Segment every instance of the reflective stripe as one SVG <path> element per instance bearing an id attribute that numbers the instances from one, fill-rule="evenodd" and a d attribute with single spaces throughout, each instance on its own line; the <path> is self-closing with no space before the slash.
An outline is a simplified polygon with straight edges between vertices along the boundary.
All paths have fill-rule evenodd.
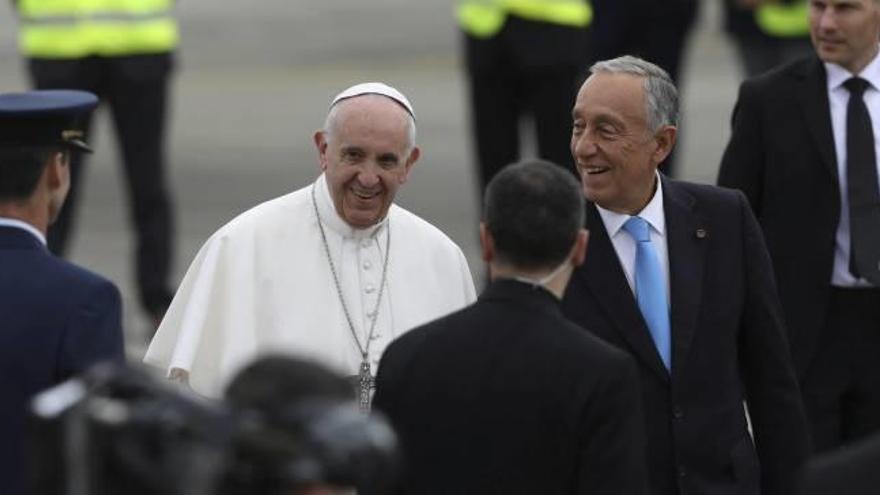
<path id="1" fill-rule="evenodd" d="M 546 0 L 542 1 L 528 0 L 509 0 L 505 2 L 508 11 L 526 19 L 542 21 L 574 27 L 587 27 L 592 19 L 592 7 L 585 1 L 560 1 L 550 2 Z"/>
<path id="2" fill-rule="evenodd" d="M 67 59 L 79 58 L 91 55 L 106 56 L 122 56 L 126 55 L 160 53 L 173 50 L 179 42 L 179 34 L 176 23 L 166 16 L 152 20 L 133 24 L 116 22 L 84 22 L 72 24 L 49 24 L 22 29 L 19 38 L 21 50 L 27 57 Z"/>
<path id="3" fill-rule="evenodd" d="M 92 55 L 113 56 L 159 53 L 173 50 L 179 44 L 179 33 L 177 24 L 171 13 L 174 0 L 19 0 L 18 10 L 22 25 L 19 35 L 19 43 L 22 53 L 28 57 L 70 59 Z"/>
<path id="4" fill-rule="evenodd" d="M 799 1 L 790 4 L 774 3 L 761 5 L 755 12 L 755 20 L 761 30 L 769 35 L 782 38 L 801 37 L 809 35 L 809 6 L 807 1 Z"/>
<path id="5" fill-rule="evenodd" d="M 489 37 L 501 30 L 508 14 L 513 14 L 526 19 L 551 23 L 574 27 L 587 27 L 591 21 L 593 13 L 590 4 L 584 0 L 459 0 L 456 7 L 456 17 L 461 28 L 466 32 L 477 37 Z"/>
<path id="6" fill-rule="evenodd" d="M 456 16 L 459 24 L 464 31 L 473 36 L 482 38 L 491 37 L 499 31 L 503 25 L 506 15 L 503 10 L 495 6 L 486 5 L 475 2 L 460 2 L 457 7 L 456 12 Z"/>
<path id="7" fill-rule="evenodd" d="M 175 0 L 17 0 L 19 14 L 23 17 L 34 18 L 52 16 L 87 16 L 98 13 L 111 13 L 140 14 L 161 12 L 170 13 L 175 4 Z"/>

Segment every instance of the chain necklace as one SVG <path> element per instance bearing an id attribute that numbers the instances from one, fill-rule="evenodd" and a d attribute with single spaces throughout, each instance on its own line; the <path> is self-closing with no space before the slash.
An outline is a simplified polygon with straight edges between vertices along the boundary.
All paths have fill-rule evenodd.
<path id="1" fill-rule="evenodd" d="M 378 317 L 378 313 L 386 284 L 388 263 L 390 252 L 390 219 L 387 227 L 385 257 L 383 264 L 381 281 L 374 309 L 372 313 L 370 329 L 366 337 L 366 342 L 362 346 L 347 306 L 332 257 L 315 196 L 315 183 L 311 190 L 311 198 L 325 252 L 339 299 L 350 331 L 362 358 L 357 377 L 357 389 L 359 406 L 361 411 L 368 412 L 370 408 L 370 394 L 375 385 L 374 377 L 371 372 L 371 367 L 369 359 L 369 348 L 372 341 Z"/>

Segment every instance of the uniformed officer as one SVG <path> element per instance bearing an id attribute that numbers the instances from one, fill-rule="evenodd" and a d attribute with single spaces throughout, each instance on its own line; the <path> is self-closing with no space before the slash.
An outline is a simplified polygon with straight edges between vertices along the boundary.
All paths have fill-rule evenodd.
<path id="1" fill-rule="evenodd" d="M 90 150 L 85 141 L 82 125 L 99 101 L 93 94 L 77 91 L 39 91 L 0 95 L 0 440 L 0 494 L 17 495 L 23 492 L 25 465 L 24 439 L 26 404 L 32 395 L 86 369 L 100 360 L 124 360 L 120 294 L 112 282 L 54 256 L 47 249 L 45 237 L 50 223 L 56 218 L 66 198 L 70 183 L 69 166 L 72 154 Z"/>

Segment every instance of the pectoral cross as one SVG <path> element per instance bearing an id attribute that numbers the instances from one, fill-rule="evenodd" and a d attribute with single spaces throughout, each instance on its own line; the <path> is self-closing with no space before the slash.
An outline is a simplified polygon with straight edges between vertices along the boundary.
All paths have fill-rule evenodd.
<path id="1" fill-rule="evenodd" d="M 368 359 L 366 355 L 361 363 L 357 377 L 357 391 L 359 407 L 362 412 L 367 413 L 370 411 L 370 399 L 372 391 L 375 387 L 375 380 L 371 373 L 371 367 Z"/>

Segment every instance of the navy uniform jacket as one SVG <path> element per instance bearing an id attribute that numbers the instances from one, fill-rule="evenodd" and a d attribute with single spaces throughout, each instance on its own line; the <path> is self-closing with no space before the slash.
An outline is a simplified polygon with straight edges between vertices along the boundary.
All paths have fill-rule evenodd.
<path id="1" fill-rule="evenodd" d="M 380 364 L 373 407 L 387 414 L 400 437 L 405 473 L 402 493 L 415 494 L 642 495 L 645 488 L 644 430 L 635 369 L 631 359 L 563 318 L 558 299 L 547 291 L 513 280 L 494 281 L 474 305 L 404 334 L 387 348 Z"/>
<path id="2" fill-rule="evenodd" d="M 62 381 L 105 359 L 124 360 L 124 354 L 121 324 L 121 304 L 119 292 L 111 282 L 53 256 L 43 244 L 29 232 L 19 228 L 0 226 L 0 495 L 17 495 L 23 492 L 24 468 L 23 462 L 24 434 L 27 402 L 34 394 Z"/>
<path id="3" fill-rule="evenodd" d="M 659 357 L 596 206 L 588 203 L 587 223 L 591 239 L 585 263 L 574 273 L 563 302 L 563 310 L 572 320 L 634 356 L 639 367 L 646 420 L 650 484 L 654 495 L 768 494 L 789 495 L 795 487 L 797 471 L 808 455 L 808 429 L 790 356 L 770 261 L 759 227 L 742 193 L 712 186 L 697 185 L 663 178 L 664 208 L 670 272 L 672 371 L 668 372 Z M 750 437 L 742 402 L 747 401 L 755 443 Z"/>

